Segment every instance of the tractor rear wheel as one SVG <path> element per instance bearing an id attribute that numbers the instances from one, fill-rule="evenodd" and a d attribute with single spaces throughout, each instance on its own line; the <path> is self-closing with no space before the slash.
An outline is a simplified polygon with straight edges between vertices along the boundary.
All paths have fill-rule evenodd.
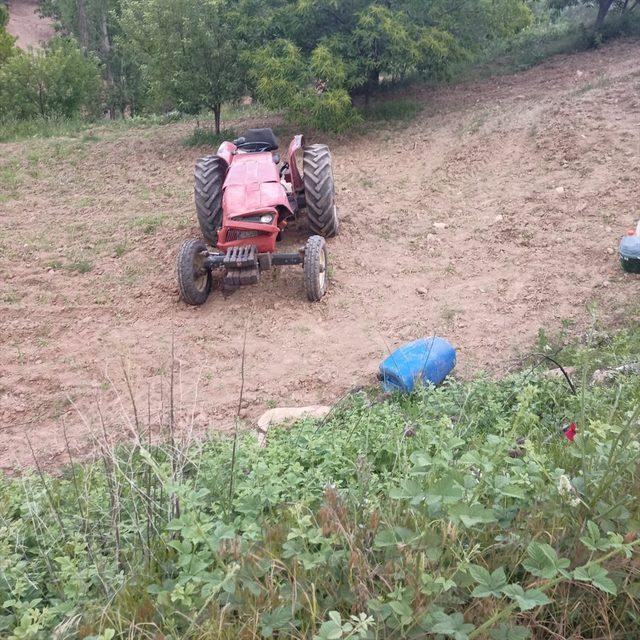
<path id="1" fill-rule="evenodd" d="M 304 270 L 304 276 L 305 290 L 310 301 L 319 301 L 325 294 L 327 287 L 328 276 L 327 272 L 328 266 L 328 259 L 326 247 L 326 243 L 323 237 L 315 235 L 309 238 L 305 247 L 303 268 Z"/>
<path id="2" fill-rule="evenodd" d="M 303 159 L 304 187 L 309 226 L 312 233 L 325 237 L 334 237 L 338 232 L 339 224 L 337 208 L 335 202 L 335 189 L 332 168 L 332 163 L 330 151 L 326 145 L 316 144 L 305 147 Z"/>
<path id="3" fill-rule="evenodd" d="M 222 204 L 223 184 L 227 168 L 227 162 L 218 156 L 214 155 L 201 158 L 197 160 L 194 173 L 194 195 L 198 221 L 203 235 L 209 244 L 216 246 L 218 231 L 222 223 Z"/>
<path id="4" fill-rule="evenodd" d="M 210 270 L 203 265 L 207 251 L 206 246 L 202 240 L 193 239 L 185 242 L 178 253 L 176 267 L 178 284 L 181 297 L 188 304 L 195 306 L 205 304 L 210 292 L 212 279 Z"/>

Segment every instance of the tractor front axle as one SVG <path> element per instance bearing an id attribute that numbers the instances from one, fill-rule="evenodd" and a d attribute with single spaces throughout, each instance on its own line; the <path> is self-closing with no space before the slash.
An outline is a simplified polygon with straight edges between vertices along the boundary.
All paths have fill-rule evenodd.
<path id="1" fill-rule="evenodd" d="M 211 270 L 221 267 L 239 269 L 253 269 L 257 264 L 261 271 L 268 270 L 273 266 L 289 266 L 302 265 L 304 261 L 304 249 L 294 253 L 260 253 L 250 252 L 245 255 L 235 251 L 235 249 L 255 249 L 255 245 L 250 247 L 233 247 L 227 254 L 217 253 L 208 253 L 205 258 L 203 265 L 206 269 Z"/>
<path id="2" fill-rule="evenodd" d="M 302 265 L 304 261 L 304 249 L 294 253 L 258 253 L 255 244 L 230 248 L 226 253 L 207 253 L 203 265 L 205 269 L 210 270 L 221 267 L 225 268 L 224 281 L 225 288 L 232 289 L 242 286 L 258 283 L 260 272 L 270 269 L 274 266 Z"/>

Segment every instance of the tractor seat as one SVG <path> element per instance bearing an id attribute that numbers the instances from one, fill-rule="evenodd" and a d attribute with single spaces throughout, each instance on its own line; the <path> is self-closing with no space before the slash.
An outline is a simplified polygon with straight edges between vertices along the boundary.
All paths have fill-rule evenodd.
<path id="1" fill-rule="evenodd" d="M 278 149 L 278 142 L 271 128 L 259 128 L 255 129 L 248 129 L 245 135 L 233 141 L 238 148 L 248 152 L 255 152 L 274 151 Z"/>

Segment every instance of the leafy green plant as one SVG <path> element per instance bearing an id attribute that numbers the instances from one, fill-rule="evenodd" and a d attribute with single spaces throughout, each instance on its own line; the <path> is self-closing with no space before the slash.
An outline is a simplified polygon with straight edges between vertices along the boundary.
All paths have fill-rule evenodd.
<path id="1" fill-rule="evenodd" d="M 15 43 L 16 38 L 7 33 L 6 29 L 9 19 L 9 13 L 7 8 L 4 4 L 0 4 L 0 66 L 13 55 L 16 53 Z"/>
<path id="2" fill-rule="evenodd" d="M 186 147 L 191 147 L 208 146 L 215 150 L 224 140 L 234 140 L 237 136 L 235 131 L 228 129 L 217 133 L 213 130 L 202 127 L 196 127 L 183 141 Z"/>
<path id="3" fill-rule="evenodd" d="M 236 19 L 234 3 L 205 0 L 177 0 L 169 4 L 162 0 L 132 0 L 122 6 L 121 26 L 137 57 L 144 65 L 151 79 L 151 85 L 159 101 L 175 105 L 181 111 L 196 115 L 206 108 L 213 110 L 215 123 L 215 134 L 221 134 L 221 105 L 242 97 L 246 84 L 245 60 L 243 54 L 245 44 L 235 29 Z"/>
<path id="4" fill-rule="evenodd" d="M 165 215 L 161 213 L 159 214 L 151 214 L 137 217 L 133 221 L 133 226 L 141 229 L 147 235 L 153 234 L 163 223 L 165 219 Z"/>
<path id="5" fill-rule="evenodd" d="M 366 120 L 379 121 L 392 121 L 397 120 L 404 121 L 413 119 L 423 110 L 424 104 L 418 101 L 408 100 L 386 100 L 370 104 L 366 109 L 363 109 L 363 115 Z"/>
<path id="6" fill-rule="evenodd" d="M 0 115 L 26 119 L 38 117 L 45 118 L 56 116 L 71 118 L 78 116 L 82 110 L 91 112 L 95 106 L 100 88 L 100 74 L 97 60 L 90 56 L 85 56 L 73 40 L 61 38 L 53 39 L 46 51 L 26 54 L 22 53 L 10 57 L 0 68 Z"/>
<path id="7" fill-rule="evenodd" d="M 593 637 L 621 637 L 638 622 L 637 556 L 640 519 L 637 488 L 640 453 L 640 378 L 627 375 L 601 387 L 587 383 L 593 367 L 637 359 L 640 354 L 637 329 L 568 351 L 567 360 L 577 367 L 578 394 L 573 394 L 565 381 L 531 368 L 498 381 L 485 378 L 417 390 L 413 395 L 380 398 L 361 391 L 342 401 L 322 423 L 306 420 L 289 429 L 270 429 L 268 448 L 260 449 L 252 433 L 240 434 L 232 462 L 233 440 L 220 436 L 181 447 L 175 435 L 177 408 L 149 424 L 138 411 L 131 420 L 140 435 L 137 444 L 113 450 L 101 437 L 99 462 L 72 465 L 53 477 L 39 470 L 0 480 L 0 636 L 44 640 L 63 627 L 69 638 L 169 637 L 196 640 L 219 638 L 384 638 L 436 636 L 458 640 L 522 640 L 552 633 Z M 149 431 L 169 433 L 167 444 L 154 446 L 147 443 Z M 573 442 L 560 428 L 567 417 L 579 423 Z"/>
<path id="8" fill-rule="evenodd" d="M 74 271 L 81 274 L 89 273 L 93 268 L 93 263 L 86 259 L 79 259 L 67 264 L 63 267 L 69 271 Z"/>

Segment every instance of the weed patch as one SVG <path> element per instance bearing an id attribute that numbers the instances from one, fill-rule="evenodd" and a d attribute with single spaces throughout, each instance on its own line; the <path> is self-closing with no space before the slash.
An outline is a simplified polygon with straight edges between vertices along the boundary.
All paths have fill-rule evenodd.
<path id="1" fill-rule="evenodd" d="M 130 249 L 129 245 L 126 240 L 124 241 L 119 243 L 115 245 L 114 250 L 114 255 L 119 258 L 123 256 Z"/>
<path id="2" fill-rule="evenodd" d="M 225 130 L 218 134 L 212 129 L 197 127 L 192 132 L 192 133 L 183 140 L 184 145 L 188 147 L 209 146 L 216 148 L 225 140 L 234 140 L 237 136 L 236 132 L 232 130 Z"/>
<path id="3" fill-rule="evenodd" d="M 462 640 L 559 636 L 622 637 L 638 623 L 637 556 L 640 507 L 637 499 L 640 377 L 627 375 L 606 386 L 589 385 L 587 374 L 602 362 L 617 363 L 640 357 L 637 330 L 568 351 L 565 358 L 577 367 L 575 396 L 563 379 L 530 369 L 497 382 L 486 378 L 421 390 L 412 395 L 380 399 L 363 391 L 346 398 L 324 422 L 303 421 L 291 429 L 273 428 L 267 449 L 260 449 L 251 433 L 236 441 L 221 436 L 187 446 L 147 446 L 145 429 L 170 430 L 169 418 L 156 425 L 136 420 L 141 437 L 136 446 L 114 450 L 102 441 L 100 462 L 69 467 L 59 476 L 32 473 L 0 481 L 0 630 L 17 639 L 28 622 L 30 638 L 47 638 L 63 627 L 68 637 L 127 638 L 343 638 L 451 637 Z M 562 431 L 566 419 L 578 423 L 573 442 Z M 541 349 L 550 340 L 541 334 Z"/>
<path id="4" fill-rule="evenodd" d="M 93 263 L 86 259 L 80 259 L 67 264 L 64 268 L 68 270 L 83 274 L 90 272 L 93 268 Z"/>
<path id="5" fill-rule="evenodd" d="M 64 118 L 60 117 L 25 119 L 19 119 L 8 116 L 0 119 L 0 142 L 6 142 L 30 138 L 74 137 L 91 125 L 87 121 Z"/>
<path id="6" fill-rule="evenodd" d="M 22 183 L 22 178 L 20 174 L 20 168 L 17 160 L 10 160 L 2 165 L 0 168 L 0 191 L 7 200 L 18 197 L 18 190 Z"/>
<path id="7" fill-rule="evenodd" d="M 362 109 L 362 115 L 365 121 L 371 121 L 375 122 L 386 121 L 407 121 L 413 119 L 423 110 L 424 106 L 422 102 L 411 100 L 384 100 L 376 103 Z"/>
<path id="8" fill-rule="evenodd" d="M 134 227 L 139 228 L 147 235 L 153 234 L 163 223 L 165 218 L 165 214 L 152 214 L 150 215 L 142 216 L 134 219 L 133 224 Z"/>

